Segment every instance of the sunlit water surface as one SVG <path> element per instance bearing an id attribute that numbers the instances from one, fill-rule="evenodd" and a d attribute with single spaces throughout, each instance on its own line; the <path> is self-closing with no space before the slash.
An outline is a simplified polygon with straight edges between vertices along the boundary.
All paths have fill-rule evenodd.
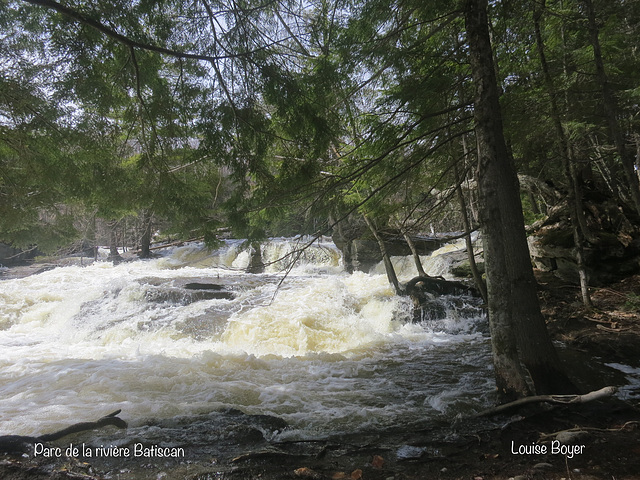
<path id="1" fill-rule="evenodd" d="M 39 435 L 79 421 L 92 421 L 116 409 L 122 409 L 121 417 L 135 427 L 156 420 L 203 415 L 232 407 L 250 415 L 276 415 L 290 426 L 278 435 L 284 438 L 311 438 L 330 434 L 409 425 L 435 418 L 450 418 L 482 409 L 491 403 L 494 389 L 485 321 L 479 310 L 464 308 L 464 314 L 452 307 L 446 318 L 413 323 L 410 300 L 394 295 L 383 272 L 345 274 L 339 253 L 331 242 L 313 244 L 281 285 L 283 262 L 275 262 L 261 275 L 244 274 L 250 255 L 239 248 L 240 242 L 230 242 L 217 252 L 209 252 L 195 244 L 166 251 L 161 258 L 113 265 L 108 262 L 58 268 L 22 279 L 0 281 L 0 434 Z M 183 287 L 189 282 L 218 284 L 235 297 L 202 299 Z M 263 250 L 263 260 L 274 261 L 296 247 L 291 240 L 273 240 Z M 446 274 L 446 249 L 422 259 L 430 274 Z M 402 281 L 416 275 L 405 259 L 396 259 Z"/>

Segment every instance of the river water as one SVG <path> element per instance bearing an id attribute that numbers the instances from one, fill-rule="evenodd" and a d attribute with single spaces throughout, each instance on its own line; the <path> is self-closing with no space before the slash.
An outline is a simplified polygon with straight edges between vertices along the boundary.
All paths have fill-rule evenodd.
<path id="1" fill-rule="evenodd" d="M 80 421 L 92 421 L 117 409 L 134 430 L 176 419 L 202 418 L 215 412 L 240 412 L 244 415 L 278 417 L 288 424 L 272 434 L 281 439 L 320 438 L 327 435 L 423 424 L 438 418 L 448 420 L 483 409 L 492 403 L 494 388 L 486 320 L 470 299 L 443 300 L 445 315 L 414 323 L 410 300 L 395 296 L 381 268 L 349 274 L 343 270 L 339 252 L 330 241 L 313 243 L 282 283 L 284 262 L 275 261 L 297 247 L 291 239 L 273 239 L 263 249 L 263 260 L 273 262 L 263 274 L 245 274 L 250 254 L 240 249 L 240 242 L 228 241 L 221 249 L 210 253 L 197 243 L 165 250 L 160 258 L 116 264 L 100 260 L 88 266 L 62 267 L 24 278 L 0 281 L 0 434 L 41 435 Z M 447 274 L 447 252 L 461 247 L 452 244 L 423 259 L 426 271 L 432 275 Z M 216 284 L 227 294 L 217 296 L 214 291 L 185 289 L 189 283 Z M 406 258 L 397 258 L 401 281 L 416 275 Z"/>

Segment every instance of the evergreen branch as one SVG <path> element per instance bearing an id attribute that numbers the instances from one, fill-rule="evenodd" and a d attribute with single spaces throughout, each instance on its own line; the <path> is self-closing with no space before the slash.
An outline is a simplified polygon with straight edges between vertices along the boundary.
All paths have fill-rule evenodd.
<path id="1" fill-rule="evenodd" d="M 179 51 L 160 46 L 134 40 L 120 33 L 100 22 L 74 9 L 65 6 L 52 0 L 23 0 L 31 4 L 45 7 L 56 11 L 78 22 L 86 25 L 131 48 L 137 48 L 162 54 L 182 59 L 188 59 L 201 60 L 211 62 L 216 62 L 221 60 L 246 57 L 263 50 L 268 47 L 260 47 L 253 51 L 248 51 L 235 54 L 231 54 L 219 56 L 215 56 Z"/>
<path id="2" fill-rule="evenodd" d="M 136 95 L 141 105 L 143 110 L 149 118 L 149 122 L 155 139 L 159 138 L 155 123 L 152 118 L 151 114 L 150 114 L 142 93 L 141 76 L 139 65 L 136 58 L 134 46 L 130 46 L 131 60 L 134 68 L 136 80 Z M 153 166 L 149 146 L 147 145 L 145 151 L 150 164 Z M 141 115 L 142 126 L 143 130 L 143 139 L 146 144 L 146 137 L 144 134 L 144 115 Z M 160 146 L 161 150 L 163 150 L 162 145 L 161 143 Z M 164 151 L 163 151 L 162 158 L 164 158 Z"/>

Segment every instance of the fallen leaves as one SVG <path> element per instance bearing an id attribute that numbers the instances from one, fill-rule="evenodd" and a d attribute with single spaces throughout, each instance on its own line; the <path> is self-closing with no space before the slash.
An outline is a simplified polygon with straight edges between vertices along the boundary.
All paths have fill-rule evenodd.
<path id="1" fill-rule="evenodd" d="M 302 467 L 295 470 L 294 469 L 294 474 L 299 477 L 309 479 L 315 480 L 319 480 L 323 478 L 322 474 L 319 473 L 311 469 L 306 467 Z"/>
<path id="2" fill-rule="evenodd" d="M 373 468 L 380 469 L 382 469 L 384 465 L 384 458 L 378 455 L 374 455 L 373 457 L 372 464 Z"/>
<path id="3" fill-rule="evenodd" d="M 336 472 L 331 476 L 331 480 L 363 480 L 363 471 L 360 469 L 356 469 L 350 473 L 342 472 Z M 301 478 L 315 480 L 319 480 L 325 478 L 322 474 L 318 472 L 306 467 L 301 467 L 293 471 L 295 475 Z"/>
<path id="4" fill-rule="evenodd" d="M 335 472 L 330 476 L 331 480 L 364 480 L 364 474 L 363 470 L 358 468 L 349 473 L 343 471 Z M 297 477 L 314 480 L 319 480 L 328 477 L 319 472 L 307 467 L 302 467 L 294 470 L 294 473 Z M 376 469 L 380 469 L 384 468 L 385 461 L 383 457 L 379 455 L 374 455 L 371 462 L 371 466 Z"/>

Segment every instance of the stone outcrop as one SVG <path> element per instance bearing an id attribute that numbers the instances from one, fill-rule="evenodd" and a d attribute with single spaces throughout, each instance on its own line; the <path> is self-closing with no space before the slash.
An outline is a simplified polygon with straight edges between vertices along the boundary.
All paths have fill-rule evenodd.
<path id="1" fill-rule="evenodd" d="M 585 216 L 587 231 L 587 240 L 584 251 L 585 261 L 590 285 L 596 286 L 610 283 L 640 272 L 640 219 L 633 210 L 610 199 L 592 194 L 585 199 Z M 578 272 L 575 256 L 572 230 L 567 211 L 566 204 L 558 204 L 550 213 L 548 217 L 530 227 L 529 247 L 533 262 L 538 269 L 551 272 L 566 282 L 578 284 Z"/>

